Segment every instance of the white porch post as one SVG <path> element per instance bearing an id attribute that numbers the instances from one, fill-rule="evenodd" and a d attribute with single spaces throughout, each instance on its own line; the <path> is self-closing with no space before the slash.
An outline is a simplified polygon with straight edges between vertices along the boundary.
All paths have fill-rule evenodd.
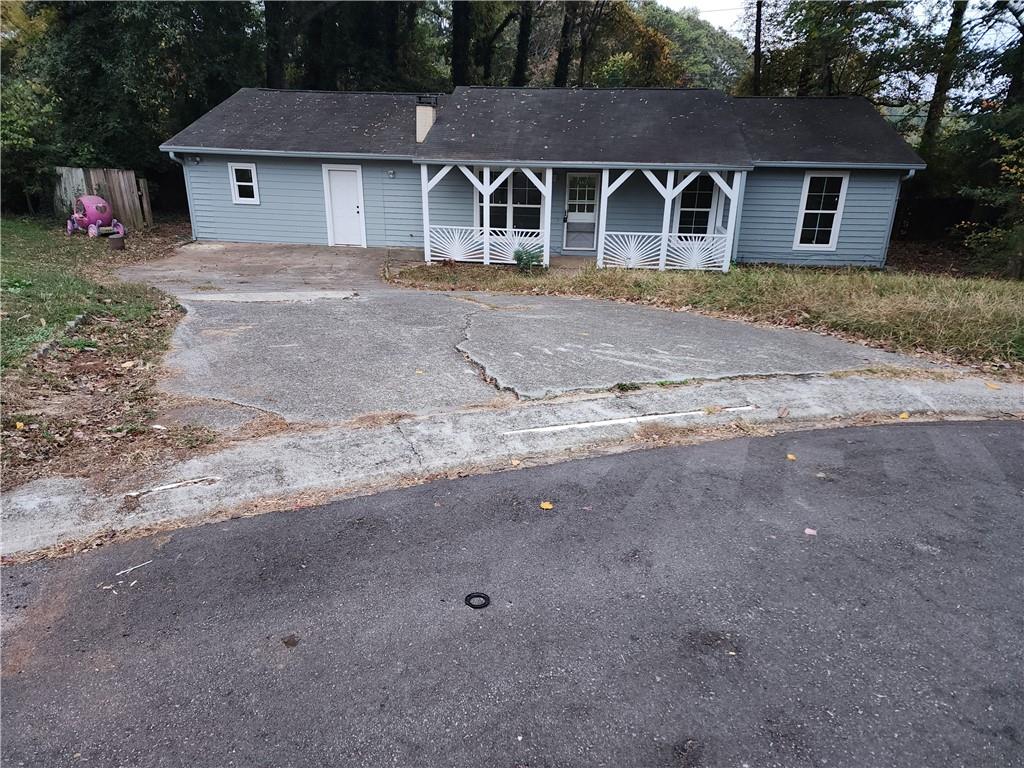
<path id="1" fill-rule="evenodd" d="M 675 170 L 668 170 L 664 195 L 663 216 L 660 248 L 659 255 L 659 270 L 663 272 L 666 268 L 667 253 L 669 232 L 671 220 L 671 213 L 672 203 L 676 197 L 672 193 L 674 188 L 675 176 Z"/>
<path id="2" fill-rule="evenodd" d="M 544 225 L 543 242 L 543 266 L 548 268 L 550 261 L 550 240 L 552 203 L 553 181 L 553 169 L 549 167 L 545 168 L 544 177 L 543 206 L 542 213 Z"/>
<path id="3" fill-rule="evenodd" d="M 430 235 L 429 206 L 429 184 L 428 179 L 429 173 L 426 163 L 420 166 L 421 172 L 421 190 L 424 251 L 425 260 L 428 264 L 431 260 Z"/>
<path id="4" fill-rule="evenodd" d="M 599 269 L 603 267 L 605 247 L 606 220 L 607 220 L 606 214 L 607 202 L 609 194 L 608 190 L 609 182 L 609 169 L 602 169 L 598 233 L 598 242 L 597 265 Z"/>
<path id="5" fill-rule="evenodd" d="M 607 216 L 606 211 L 608 202 L 612 193 L 616 190 L 631 177 L 635 169 L 630 168 L 622 172 L 615 180 L 610 182 L 609 169 L 602 169 L 601 196 L 601 203 L 599 213 L 599 228 L 597 265 L 600 269 L 604 264 Z"/>
<path id="6" fill-rule="evenodd" d="M 483 209 L 482 219 L 483 233 L 483 262 L 486 266 L 490 264 L 490 201 L 491 197 L 490 174 L 490 167 L 486 165 L 483 169 L 483 191 L 482 195 Z"/>
<path id="7" fill-rule="evenodd" d="M 742 209 L 747 171 L 739 171 L 734 174 L 732 189 L 734 194 L 731 200 L 727 226 L 728 244 L 727 258 L 723 267 L 723 272 L 727 272 L 730 267 L 731 261 L 735 258 L 738 247 L 738 231 Z"/>

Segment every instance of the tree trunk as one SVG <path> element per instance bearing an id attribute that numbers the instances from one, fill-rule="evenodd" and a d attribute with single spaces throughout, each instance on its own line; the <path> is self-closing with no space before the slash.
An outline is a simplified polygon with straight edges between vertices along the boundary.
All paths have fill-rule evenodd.
<path id="1" fill-rule="evenodd" d="M 286 88 L 285 75 L 285 29 L 287 10 L 287 3 L 274 0 L 267 0 L 264 5 L 265 35 L 265 67 L 266 73 L 265 80 L 267 88 Z"/>
<path id="2" fill-rule="evenodd" d="M 811 85 L 811 68 L 805 54 L 802 58 L 800 68 L 797 77 L 797 85 L 796 96 L 801 97 L 805 97 L 810 95 Z"/>
<path id="3" fill-rule="evenodd" d="M 322 64 L 324 53 L 323 25 L 321 18 L 314 16 L 307 21 L 304 32 L 302 88 L 314 90 L 325 89 Z"/>
<path id="4" fill-rule="evenodd" d="M 580 7 L 578 26 L 580 55 L 579 60 L 579 70 L 577 80 L 578 87 L 584 87 L 586 83 L 586 67 L 592 47 L 594 37 L 601 25 L 608 6 L 607 0 L 594 0 Z"/>
<path id="5" fill-rule="evenodd" d="M 762 29 L 762 18 L 763 0 L 756 0 L 756 7 L 754 45 L 753 96 L 761 96 L 762 43 L 761 35 Z"/>
<path id="6" fill-rule="evenodd" d="M 526 86 L 529 80 L 528 70 L 529 60 L 529 46 L 532 29 L 533 5 L 532 0 L 526 0 L 520 3 L 517 47 L 514 68 L 511 85 L 520 87 Z"/>
<path id="7" fill-rule="evenodd" d="M 470 84 L 470 47 L 472 12 L 469 0 L 455 0 L 452 5 L 451 73 L 453 85 L 457 86 Z"/>
<path id="8" fill-rule="evenodd" d="M 1006 95 L 1006 107 L 1024 104 L 1024 29 L 1018 37 L 1016 46 L 1006 53 L 1007 61 L 1006 71 L 1010 79 Z"/>
<path id="9" fill-rule="evenodd" d="M 565 87 L 568 82 L 569 71 L 574 47 L 574 37 L 577 13 L 577 2 L 565 2 L 563 8 L 563 18 L 560 36 L 559 48 L 553 85 L 557 87 Z"/>
<path id="10" fill-rule="evenodd" d="M 950 22 L 943 47 L 936 77 L 936 81 L 919 145 L 919 153 L 927 159 L 933 152 L 945 110 L 962 42 L 963 23 L 967 5 L 966 0 L 954 0 Z"/>
<path id="11" fill-rule="evenodd" d="M 492 84 L 493 61 L 495 48 L 497 42 L 509 24 L 518 17 L 519 10 L 511 10 L 504 18 L 492 33 L 476 41 L 476 60 L 482 71 L 482 79 L 485 84 Z"/>

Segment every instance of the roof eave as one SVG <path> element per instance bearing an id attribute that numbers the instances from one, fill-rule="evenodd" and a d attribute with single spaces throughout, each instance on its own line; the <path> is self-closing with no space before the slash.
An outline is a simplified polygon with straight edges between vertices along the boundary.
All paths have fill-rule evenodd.
<path id="1" fill-rule="evenodd" d="M 628 169 L 674 169 L 738 171 L 743 170 L 752 170 L 754 166 L 748 162 L 731 164 L 719 163 L 666 163 L 603 161 L 561 161 L 521 159 L 517 160 L 503 159 L 466 159 L 423 157 L 414 157 L 413 162 L 418 164 L 445 165 L 467 165 L 519 167 L 561 168 Z"/>
<path id="2" fill-rule="evenodd" d="M 871 162 L 867 163 L 843 162 L 787 161 L 754 160 L 754 167 L 759 168 L 777 167 L 788 168 L 805 168 L 809 169 L 824 168 L 879 170 L 922 170 L 927 167 L 926 163 L 887 163 Z"/>
<path id="3" fill-rule="evenodd" d="M 415 158 L 410 154 L 377 153 L 371 152 L 343 152 L 293 151 L 190 146 L 166 144 L 159 145 L 160 151 L 181 153 L 277 157 L 324 158 L 367 159 L 401 160 L 411 161 Z"/>

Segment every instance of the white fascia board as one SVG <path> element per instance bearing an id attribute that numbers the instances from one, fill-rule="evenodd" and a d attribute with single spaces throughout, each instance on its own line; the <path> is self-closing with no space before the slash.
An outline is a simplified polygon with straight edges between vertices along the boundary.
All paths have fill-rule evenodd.
<path id="1" fill-rule="evenodd" d="M 926 164 L 859 163 L 843 162 L 818 162 L 796 161 L 754 161 L 754 168 L 770 168 L 774 167 L 787 168 L 820 169 L 883 170 L 921 170 L 926 168 Z"/>
<path id="2" fill-rule="evenodd" d="M 409 155 L 379 154 L 367 153 L 339 153 L 245 149 L 229 148 L 195 147 L 164 145 L 160 145 L 159 149 L 164 152 L 173 152 L 181 154 L 205 154 L 251 156 L 320 158 L 355 159 L 374 159 L 412 161 L 413 157 Z"/>
<path id="3" fill-rule="evenodd" d="M 599 170 L 607 168 L 612 169 L 653 169 L 734 171 L 745 170 L 753 170 L 753 165 L 725 165 L 690 163 L 647 163 L 564 161 L 541 161 L 478 159 L 474 160 L 430 158 L 417 157 L 412 159 L 414 163 L 426 165 L 453 165 L 502 167 L 557 168 L 577 169 L 588 168 Z"/>

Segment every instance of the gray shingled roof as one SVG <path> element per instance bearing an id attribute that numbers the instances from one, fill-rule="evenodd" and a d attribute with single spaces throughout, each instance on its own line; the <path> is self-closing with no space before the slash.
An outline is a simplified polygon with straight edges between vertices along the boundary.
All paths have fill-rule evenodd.
<path id="1" fill-rule="evenodd" d="M 417 154 L 418 159 L 483 160 L 566 164 L 579 163 L 613 163 L 684 166 L 689 165 L 731 167 L 751 165 L 738 125 L 730 109 L 730 98 L 720 91 L 708 90 L 649 89 L 553 89 L 465 87 L 455 89 Z"/>
<path id="2" fill-rule="evenodd" d="M 755 98 L 732 98 L 734 112 L 741 123 L 748 150 L 756 164 L 821 163 L 852 165 L 865 164 L 904 167 L 924 167 L 924 162 L 867 100 L 860 97 Z"/>
<path id="3" fill-rule="evenodd" d="M 328 153 L 411 157 L 415 147 L 415 109 L 417 94 L 282 90 L 243 88 L 160 146 L 164 150 L 200 149 L 208 151 L 217 149 L 246 150 L 279 153 Z"/>
<path id="4" fill-rule="evenodd" d="M 590 164 L 743 168 L 755 165 L 798 164 L 864 165 L 905 168 L 925 166 L 922 160 L 866 100 L 856 97 L 828 98 L 735 98 L 718 91 L 693 89 L 571 89 L 458 87 L 450 97 L 442 97 L 437 120 L 423 144 L 415 144 L 415 94 L 371 93 L 243 89 L 160 146 L 165 150 L 228 150 L 272 153 L 408 157 L 428 161 L 535 163 L 566 166 Z"/>

